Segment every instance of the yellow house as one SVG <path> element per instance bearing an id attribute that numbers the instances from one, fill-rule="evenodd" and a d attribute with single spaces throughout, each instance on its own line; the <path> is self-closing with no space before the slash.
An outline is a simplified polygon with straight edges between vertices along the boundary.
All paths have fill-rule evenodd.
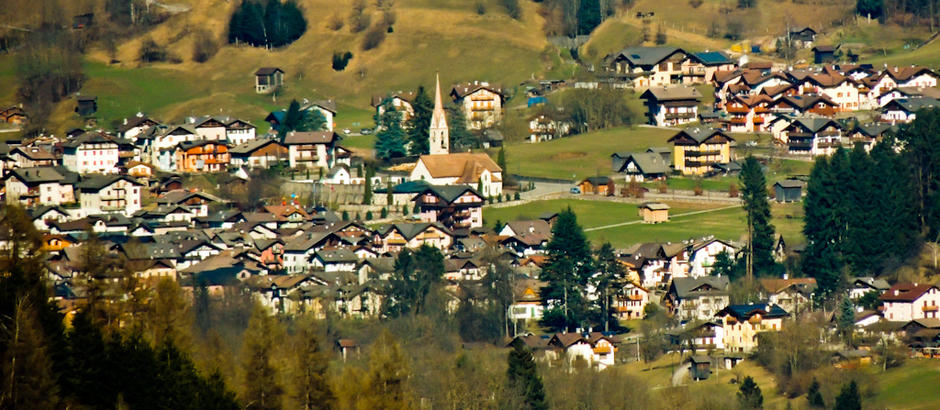
<path id="1" fill-rule="evenodd" d="M 783 319 L 790 315 L 776 304 L 757 303 L 759 304 L 748 304 L 730 305 L 715 314 L 723 326 L 723 335 L 725 350 L 729 352 L 741 352 L 746 353 L 751 351 L 758 346 L 758 333 L 769 331 L 782 331 Z"/>
<path id="2" fill-rule="evenodd" d="M 685 175 L 703 175 L 713 170 L 714 165 L 730 163 L 732 159 L 731 150 L 731 144 L 735 140 L 720 130 L 708 128 L 691 128 L 680 131 L 666 142 L 673 143 L 673 163 L 675 169 Z"/>

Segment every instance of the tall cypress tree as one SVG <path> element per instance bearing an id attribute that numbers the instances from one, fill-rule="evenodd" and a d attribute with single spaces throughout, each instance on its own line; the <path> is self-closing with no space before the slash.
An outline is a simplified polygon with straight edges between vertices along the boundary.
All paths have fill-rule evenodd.
<path id="1" fill-rule="evenodd" d="M 842 207 L 846 227 L 845 240 L 841 247 L 845 261 L 856 274 L 869 274 L 875 271 L 882 261 L 887 248 L 884 242 L 884 232 L 892 228 L 880 225 L 882 210 L 879 205 L 883 201 L 877 187 L 878 175 L 870 158 L 862 145 L 857 145 L 849 155 L 848 168 L 852 181 L 838 181 L 837 185 L 843 189 L 843 196 L 849 205 Z"/>
<path id="2" fill-rule="evenodd" d="M 760 164 L 754 156 L 749 156 L 742 165 L 740 177 L 742 188 L 741 192 L 750 232 L 750 251 L 752 255 L 753 271 L 758 274 L 771 272 L 775 265 L 773 254 L 775 229 L 771 223 L 771 212 L 768 200 L 766 180 Z"/>
<path id="3" fill-rule="evenodd" d="M 364 193 L 362 203 L 365 205 L 371 205 L 373 195 L 372 178 L 374 175 L 374 171 L 371 165 L 367 165 L 364 177 Z"/>
<path id="4" fill-rule="evenodd" d="M 552 239 L 547 246 L 548 262 L 540 276 L 541 280 L 546 281 L 546 286 L 542 288 L 541 293 L 548 312 L 542 320 L 545 325 L 558 329 L 578 327 L 586 320 L 589 307 L 584 291 L 588 281 L 593 272 L 590 245 L 572 210 L 568 208 L 559 213 L 558 219 L 552 229 Z"/>
<path id="5" fill-rule="evenodd" d="M 433 109 L 433 104 L 423 86 L 419 86 L 412 104 L 414 115 L 408 120 L 408 138 L 410 142 L 409 151 L 411 155 L 423 155 L 429 153 L 429 131 Z"/>
<path id="6" fill-rule="evenodd" d="M 508 355 L 508 360 L 507 379 L 509 387 L 523 397 L 526 407 L 533 410 L 539 410 L 548 408 L 545 397 L 544 387 L 540 378 L 537 373 L 537 368 L 533 356 L 524 343 L 516 342 Z"/>

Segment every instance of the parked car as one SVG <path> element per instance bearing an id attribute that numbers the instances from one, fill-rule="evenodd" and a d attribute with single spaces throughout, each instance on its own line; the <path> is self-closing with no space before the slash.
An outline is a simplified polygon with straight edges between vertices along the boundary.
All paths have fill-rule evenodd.
<path id="1" fill-rule="evenodd" d="M 373 129 L 369 128 L 362 128 L 360 131 L 361 135 L 369 135 L 373 133 Z"/>
<path id="2" fill-rule="evenodd" d="M 348 128 L 344 128 L 346 129 L 343 129 L 343 133 L 346 134 L 350 134 L 351 132 L 352 131 Z"/>
<path id="3" fill-rule="evenodd" d="M 572 194 L 580 194 L 582 193 L 580 188 L 578 187 L 572 187 L 569 192 Z"/>

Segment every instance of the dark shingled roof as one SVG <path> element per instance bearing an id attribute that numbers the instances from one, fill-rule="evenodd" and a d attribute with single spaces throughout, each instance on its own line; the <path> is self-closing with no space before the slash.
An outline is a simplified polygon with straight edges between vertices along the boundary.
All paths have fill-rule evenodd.
<path id="1" fill-rule="evenodd" d="M 255 75 L 269 75 L 274 74 L 274 73 L 279 71 L 283 73 L 284 71 L 281 69 L 277 67 L 260 67 L 255 73 Z"/>
<path id="2" fill-rule="evenodd" d="M 715 316 L 719 316 L 730 315 L 739 320 L 747 320 L 755 314 L 759 314 L 764 318 L 776 318 L 788 316 L 788 313 L 776 304 L 758 303 L 753 304 L 746 304 L 730 305 L 718 312 L 717 312 Z"/>

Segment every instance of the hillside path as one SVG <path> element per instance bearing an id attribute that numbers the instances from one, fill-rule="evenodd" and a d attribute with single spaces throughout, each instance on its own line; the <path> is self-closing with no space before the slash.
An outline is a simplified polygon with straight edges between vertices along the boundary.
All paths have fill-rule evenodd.
<path id="1" fill-rule="evenodd" d="M 671 216 L 669 220 L 676 218 L 718 211 L 725 210 L 733 208 L 737 208 L 742 205 L 733 205 L 729 206 L 711 209 L 695 211 L 688 212 Z M 589 228 L 584 229 L 585 232 L 601 230 L 630 225 L 634 224 L 643 223 L 643 220 L 635 220 L 632 221 Z"/>

